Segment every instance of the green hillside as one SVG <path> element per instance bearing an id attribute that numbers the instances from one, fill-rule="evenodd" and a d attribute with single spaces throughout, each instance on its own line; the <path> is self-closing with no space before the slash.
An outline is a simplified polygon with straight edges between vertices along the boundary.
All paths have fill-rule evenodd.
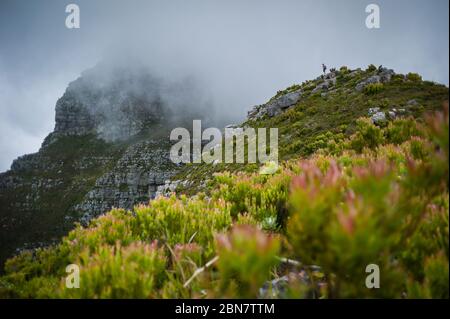
<path id="1" fill-rule="evenodd" d="M 131 210 L 117 208 L 91 221 L 88 227 L 78 226 L 57 244 L 50 247 L 27 251 L 7 261 L 4 274 L 0 279 L 0 298 L 224 298 L 449 298 L 449 134 L 448 87 L 425 81 L 418 74 L 398 75 L 370 65 L 366 70 L 353 70 L 343 67 L 329 75 L 291 87 L 277 93 L 271 101 L 253 110 L 242 127 L 275 127 L 279 129 L 280 167 L 271 175 L 258 174 L 262 164 L 188 164 L 172 179 L 182 181 L 171 196 L 158 198 Z M 66 266 L 75 263 L 80 266 L 80 288 L 66 288 Z M 366 288 L 367 266 L 377 264 L 381 274 L 380 289 Z M 270 111 L 274 101 L 295 92 L 301 92 L 293 105 Z"/>

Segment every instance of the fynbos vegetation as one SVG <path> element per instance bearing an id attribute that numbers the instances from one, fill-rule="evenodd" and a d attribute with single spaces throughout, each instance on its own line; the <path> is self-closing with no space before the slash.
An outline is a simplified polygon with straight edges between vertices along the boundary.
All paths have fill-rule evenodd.
<path id="1" fill-rule="evenodd" d="M 416 75 L 401 76 L 389 74 L 389 81 L 367 84 L 360 93 L 353 88 L 371 76 L 385 77 L 387 72 L 371 66 L 365 71 L 352 71 L 344 67 L 332 74 L 337 83 L 325 90 L 313 91 L 327 78 L 308 82 L 279 93 L 269 104 L 273 107 L 277 98 L 301 90 L 301 98 L 288 108 L 272 115 L 260 113 L 246 123 L 253 127 L 280 127 L 280 166 L 266 174 L 260 174 L 258 165 L 240 168 L 233 164 L 211 164 L 187 165 L 179 176 L 191 182 L 190 190 L 180 187 L 169 196 L 162 196 L 129 210 L 115 209 L 91 221 L 87 227 L 79 225 L 56 245 L 22 253 L 6 262 L 5 273 L 0 279 L 0 297 L 83 298 L 215 298 L 219 297 L 262 298 L 449 298 L 449 121 L 448 106 L 441 103 L 449 91 L 444 87 L 424 82 Z M 70 264 L 80 265 L 80 288 L 66 288 L 66 267 Z M 378 265 L 380 272 L 380 288 L 366 287 L 366 267 L 370 264 Z M 374 115 L 384 111 L 385 119 L 366 118 L 369 110 Z M 207 175 L 209 183 L 201 185 L 195 182 Z M 409 101 L 419 95 L 421 105 Z M 406 104 L 409 110 L 397 110 Z M 270 163 L 260 169 L 269 170 Z"/>

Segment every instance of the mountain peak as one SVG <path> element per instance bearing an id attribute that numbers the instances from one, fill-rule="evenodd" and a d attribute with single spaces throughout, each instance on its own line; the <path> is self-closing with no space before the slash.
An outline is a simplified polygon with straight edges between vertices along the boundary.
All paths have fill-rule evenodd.
<path id="1" fill-rule="evenodd" d="M 162 82 L 154 77 L 145 69 L 139 69 L 128 70 L 120 68 L 110 69 L 99 66 L 85 72 L 76 80 L 70 83 L 64 94 L 56 103 L 55 132 L 59 135 L 84 135 L 90 133 L 95 133 L 101 138 L 107 141 L 125 140 L 147 128 L 152 124 L 161 122 L 167 112 L 161 98 Z"/>

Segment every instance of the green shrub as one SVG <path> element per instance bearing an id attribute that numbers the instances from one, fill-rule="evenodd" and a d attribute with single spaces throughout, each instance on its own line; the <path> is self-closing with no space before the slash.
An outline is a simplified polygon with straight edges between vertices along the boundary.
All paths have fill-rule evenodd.
<path id="1" fill-rule="evenodd" d="M 448 256 L 442 255 L 444 254 L 440 254 L 427 259 L 425 266 L 425 283 L 429 288 L 431 298 L 449 299 L 449 267 Z"/>
<path id="2" fill-rule="evenodd" d="M 122 209 L 112 209 L 109 213 L 92 220 L 87 228 L 79 226 L 69 233 L 67 237 L 63 241 L 63 246 L 66 246 L 71 252 L 73 257 L 83 250 L 88 249 L 92 252 L 95 252 L 97 248 L 105 244 L 113 246 L 119 241 L 122 246 L 128 245 L 140 238 L 132 232 L 130 224 L 133 218 L 131 213 Z"/>
<path id="3" fill-rule="evenodd" d="M 410 280 L 407 286 L 407 294 L 409 298 L 424 298 L 447 299 L 449 298 L 449 288 L 448 284 L 449 278 L 449 267 L 448 256 L 441 254 L 434 256 L 427 259 L 425 266 L 425 279 L 421 282 Z"/>
<path id="4" fill-rule="evenodd" d="M 138 235 L 141 240 L 145 241 L 160 240 L 170 245 L 183 244 L 194 242 L 203 246 L 206 254 L 209 255 L 213 252 L 213 240 L 214 232 L 223 230 L 227 228 L 231 225 L 231 217 L 229 205 L 224 200 L 210 201 L 191 199 L 184 197 L 178 199 L 173 196 L 169 198 L 161 198 L 151 201 L 149 205 L 142 205 L 134 208 L 135 215 L 131 222 L 131 227 L 134 233 Z"/>
<path id="5" fill-rule="evenodd" d="M 366 85 L 363 90 L 365 94 L 369 95 L 373 95 L 378 93 L 382 91 L 384 87 L 382 83 L 371 83 L 367 85 Z"/>
<path id="6" fill-rule="evenodd" d="M 308 264 L 321 265 L 327 276 L 328 297 L 379 297 L 398 298 L 402 295 L 408 280 L 407 273 L 412 276 L 424 266 L 426 258 L 431 253 L 444 251 L 441 243 L 446 242 L 448 248 L 448 226 L 441 221 L 434 224 L 443 226 L 441 239 L 430 246 L 430 236 L 418 235 L 424 231 L 417 227 L 426 215 L 422 214 L 428 203 L 420 197 L 415 198 L 409 189 L 414 186 L 408 179 L 404 187 L 397 182 L 397 172 L 384 161 L 370 163 L 368 167 L 354 167 L 351 174 L 333 163 L 325 174 L 314 163 L 306 164 L 304 173 L 293 179 L 293 193 L 291 198 L 292 214 L 288 224 L 288 239 L 293 248 L 296 258 Z M 367 264 L 378 264 L 381 270 L 381 289 L 367 289 L 364 284 L 366 275 L 365 270 Z M 440 294 L 448 287 L 448 275 L 428 279 Z M 406 255 L 412 258 L 422 257 L 413 260 L 402 257 L 403 264 L 399 264 L 396 259 Z M 440 267 L 440 273 L 445 272 L 445 268 Z M 417 247 L 422 240 L 424 246 Z M 420 278 L 416 276 L 415 281 L 420 282 Z M 436 227 L 431 228 L 436 232 Z"/>
<path id="7" fill-rule="evenodd" d="M 409 73 L 406 75 L 406 79 L 413 82 L 420 82 L 422 81 L 422 77 L 419 74 L 415 73 Z"/>
<path id="8" fill-rule="evenodd" d="M 427 297 L 440 298 L 448 296 L 449 221 L 448 208 L 448 148 L 448 114 L 446 108 L 445 112 L 430 119 L 430 137 L 443 149 L 427 156 L 427 162 L 408 160 L 408 165 L 403 173 L 403 160 L 392 163 L 382 160 L 354 163 L 349 171 L 332 162 L 326 171 L 313 161 L 305 163 L 301 174 L 293 178 L 291 202 L 292 211 L 287 228 L 288 239 L 296 258 L 307 264 L 320 264 L 326 275 L 328 297 L 380 297 L 399 298 L 405 294 L 409 297 Z M 379 265 L 381 272 L 381 289 L 368 290 L 364 284 L 365 266 L 372 263 Z M 378 155 L 398 152 L 393 146 L 378 149 Z"/>
<path id="9" fill-rule="evenodd" d="M 409 143 L 409 151 L 411 155 L 412 155 L 414 159 L 426 160 L 427 158 L 431 153 L 431 146 L 429 142 L 424 139 L 417 137 L 412 137 Z"/>
<path id="10" fill-rule="evenodd" d="M 218 292 L 218 296 L 223 297 L 254 298 L 258 297 L 259 290 L 266 280 L 270 279 L 270 271 L 277 263 L 276 257 L 280 249 L 280 241 L 274 236 L 269 236 L 265 234 L 260 230 L 250 226 L 243 225 L 234 227 L 228 234 L 222 234 L 217 236 L 217 250 L 219 258 L 217 266 L 219 275 Z"/>
<path id="11" fill-rule="evenodd" d="M 77 298 L 147 298 L 156 297 L 158 289 L 162 282 L 166 267 L 166 259 L 162 250 L 157 248 L 156 243 L 150 244 L 136 242 L 124 248 L 119 244 L 115 246 L 99 246 L 96 253 L 92 254 L 87 251 L 82 253 L 79 260 L 80 270 L 80 287 L 76 289 L 71 289 L 65 288 L 65 282 L 62 283 L 62 297 Z"/>
<path id="12" fill-rule="evenodd" d="M 339 72 L 343 75 L 350 73 L 350 71 L 348 67 L 346 66 L 342 66 L 341 68 L 340 66 Z"/>
<path id="13" fill-rule="evenodd" d="M 373 124 L 370 119 L 362 118 L 357 121 L 357 129 L 351 140 L 351 148 L 358 152 L 362 152 L 364 148 L 374 149 L 384 141 L 383 132 L 381 128 Z"/>
<path id="14" fill-rule="evenodd" d="M 371 64 L 369 66 L 368 64 L 367 71 L 372 72 L 377 70 L 377 67 L 375 65 Z"/>
<path id="15" fill-rule="evenodd" d="M 329 274 L 327 296 L 332 297 L 394 297 L 401 292 L 402 273 L 396 269 L 390 261 L 391 251 L 401 244 L 402 220 L 403 216 L 395 210 L 393 203 L 386 200 L 389 193 L 394 191 L 392 183 L 394 175 L 384 162 L 374 162 L 367 168 L 354 168 L 355 179 L 348 181 L 341 169 L 334 163 L 325 174 L 311 163 L 303 174 L 293 180 L 292 215 L 288 225 L 288 237 L 297 258 L 308 264 L 321 265 L 325 273 Z M 383 270 L 381 284 L 384 289 L 369 290 L 365 286 L 366 266 L 370 264 L 378 264 Z"/>
<path id="16" fill-rule="evenodd" d="M 424 135 L 418 127 L 417 122 L 412 118 L 408 118 L 406 119 L 397 119 L 389 123 L 388 127 L 385 130 L 385 137 L 387 142 L 395 144 L 401 144 L 409 140 L 413 137 L 420 137 Z"/>

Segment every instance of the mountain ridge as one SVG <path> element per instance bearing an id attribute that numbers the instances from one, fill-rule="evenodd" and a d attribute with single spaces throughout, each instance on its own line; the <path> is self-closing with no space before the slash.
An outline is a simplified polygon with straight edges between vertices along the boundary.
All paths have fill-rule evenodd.
<path id="1" fill-rule="evenodd" d="M 211 180 L 212 174 L 223 171 L 256 171 L 259 165 L 246 165 L 226 164 L 177 167 L 169 161 L 168 152 L 170 147 L 168 121 L 170 110 L 161 107 L 163 103 L 154 78 L 144 72 L 135 78 L 133 73 L 117 72 L 125 76 L 122 80 L 109 82 L 94 77 L 89 79 L 92 70 L 84 73 L 88 80 L 82 77 L 71 83 L 62 98 L 56 104 L 55 131 L 46 138 L 39 153 L 24 156 L 14 161 L 10 171 L 0 175 L 0 198 L 2 233 L 1 260 L 5 260 L 17 249 L 40 247 L 56 242 L 72 228 L 74 222 L 88 223 L 93 218 L 115 207 L 130 209 L 137 203 L 146 202 L 157 194 L 166 194 L 175 191 L 192 195 L 205 188 Z M 370 115 L 372 120 L 383 126 L 396 118 L 412 116 L 419 119 L 425 112 L 437 110 L 448 95 L 448 89 L 443 86 L 421 80 L 420 76 L 411 73 L 407 75 L 396 74 L 393 70 L 371 65 L 366 70 L 341 68 L 277 93 L 270 101 L 249 111 L 248 119 L 241 126 L 258 127 L 278 127 L 280 131 L 280 158 L 284 160 L 294 157 L 306 157 L 332 142 L 336 144 L 354 132 L 357 118 Z M 145 80 L 139 82 L 142 87 L 150 87 L 149 92 L 127 85 L 140 78 Z M 109 126 L 120 129 L 113 134 L 104 128 Z M 185 123 L 202 111 L 182 119 Z M 130 130 L 122 129 L 131 123 L 135 126 Z M 125 125 L 119 125 L 128 114 Z M 77 90 L 84 93 L 77 98 Z M 109 114 L 108 107 L 115 111 Z M 109 91 L 113 91 L 112 95 L 105 94 Z"/>

